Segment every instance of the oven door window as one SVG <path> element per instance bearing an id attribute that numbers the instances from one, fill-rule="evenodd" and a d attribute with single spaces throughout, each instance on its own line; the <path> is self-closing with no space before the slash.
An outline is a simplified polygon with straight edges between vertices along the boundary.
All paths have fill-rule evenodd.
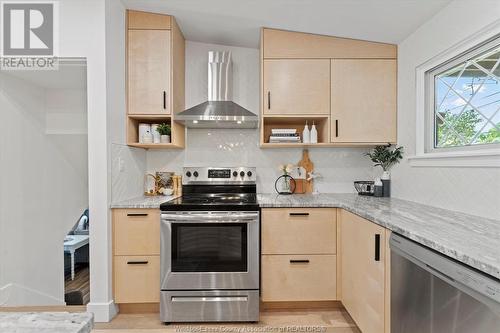
<path id="1" fill-rule="evenodd" d="M 247 272 L 247 223 L 174 223 L 172 226 L 172 272 Z"/>

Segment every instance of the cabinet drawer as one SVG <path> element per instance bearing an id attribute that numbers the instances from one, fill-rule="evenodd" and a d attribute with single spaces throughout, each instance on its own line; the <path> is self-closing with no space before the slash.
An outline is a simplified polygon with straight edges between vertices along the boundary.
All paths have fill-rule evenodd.
<path id="1" fill-rule="evenodd" d="M 262 209 L 262 254 L 336 254 L 336 209 L 332 208 L 315 208 L 311 209 L 289 208 Z"/>
<path id="2" fill-rule="evenodd" d="M 113 221 L 114 255 L 159 255 L 160 251 L 160 213 L 158 209 L 113 209 Z"/>
<path id="3" fill-rule="evenodd" d="M 114 256 L 114 291 L 116 303 L 146 303 L 159 302 L 160 290 L 160 256 Z"/>
<path id="4" fill-rule="evenodd" d="M 336 300 L 336 255 L 262 255 L 262 301 L 315 301 Z"/>

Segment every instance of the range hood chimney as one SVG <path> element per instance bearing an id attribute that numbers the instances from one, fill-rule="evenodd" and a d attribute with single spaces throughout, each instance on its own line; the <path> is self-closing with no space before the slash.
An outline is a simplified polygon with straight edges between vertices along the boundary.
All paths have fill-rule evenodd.
<path id="1" fill-rule="evenodd" d="M 204 102 L 177 114 L 175 120 L 184 124 L 189 128 L 257 128 L 258 122 L 258 116 L 237 104 L 232 101 L 232 75 L 231 52 L 227 51 L 221 52 L 210 51 L 208 55 L 208 101 Z"/>

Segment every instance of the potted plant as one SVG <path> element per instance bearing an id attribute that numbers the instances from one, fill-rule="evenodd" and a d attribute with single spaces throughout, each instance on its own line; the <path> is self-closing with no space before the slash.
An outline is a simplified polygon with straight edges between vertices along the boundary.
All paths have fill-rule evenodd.
<path id="1" fill-rule="evenodd" d="M 391 149 L 391 145 L 390 144 L 383 146 L 377 146 L 370 152 L 365 154 L 370 157 L 371 161 L 374 162 L 374 166 L 382 166 L 383 172 L 381 179 L 386 180 L 390 180 L 390 170 L 395 164 L 399 163 L 403 156 L 403 148 L 402 146 Z"/>
<path id="2" fill-rule="evenodd" d="M 170 125 L 166 123 L 161 123 L 163 124 L 159 124 L 157 128 L 157 131 L 160 135 L 160 142 L 163 143 L 170 143 L 171 127 Z"/>

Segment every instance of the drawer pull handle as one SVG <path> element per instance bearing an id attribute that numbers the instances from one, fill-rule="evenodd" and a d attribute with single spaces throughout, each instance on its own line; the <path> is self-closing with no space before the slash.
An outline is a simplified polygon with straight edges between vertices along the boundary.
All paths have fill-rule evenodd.
<path id="1" fill-rule="evenodd" d="M 271 93 L 272 92 L 268 91 L 268 110 L 272 109 L 271 108 Z"/>
<path id="2" fill-rule="evenodd" d="M 375 234 L 375 261 L 380 261 L 380 234 Z"/>
<path id="3" fill-rule="evenodd" d="M 128 261 L 127 264 L 130 265 L 144 265 L 148 264 L 148 261 Z"/>
<path id="4" fill-rule="evenodd" d="M 166 91 L 163 91 L 163 109 L 167 110 L 165 109 L 167 108 L 166 106 Z"/>
<path id="5" fill-rule="evenodd" d="M 146 213 L 128 213 L 127 216 L 130 217 L 146 217 L 149 215 Z"/>
<path id="6" fill-rule="evenodd" d="M 309 213 L 289 213 L 290 216 L 309 216 Z"/>
<path id="7" fill-rule="evenodd" d="M 291 265 L 292 264 L 299 263 L 307 263 L 311 262 L 307 259 L 301 260 L 292 260 L 294 259 L 290 260 Z"/>
<path id="8" fill-rule="evenodd" d="M 339 119 L 335 120 L 335 137 L 338 137 L 339 135 L 339 127 L 338 120 Z"/>

